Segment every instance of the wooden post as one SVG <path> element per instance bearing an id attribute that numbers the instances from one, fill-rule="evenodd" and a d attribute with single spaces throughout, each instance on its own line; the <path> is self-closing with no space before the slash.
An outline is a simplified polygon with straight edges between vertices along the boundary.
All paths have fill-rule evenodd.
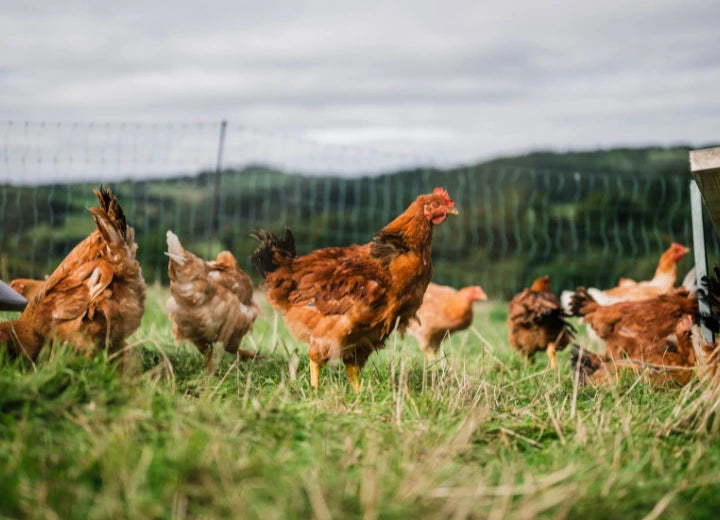
<path id="1" fill-rule="evenodd" d="M 703 277 L 707 275 L 707 262 L 706 249 L 704 235 L 704 226 L 702 212 L 702 199 L 701 194 L 696 182 L 693 179 L 690 183 L 690 191 L 693 237 L 693 249 L 695 261 L 696 277 L 697 286 L 700 287 L 700 283 Z M 701 321 L 701 327 L 702 333 L 706 340 L 712 344 L 714 340 L 712 332 Z M 701 315 L 708 315 L 710 312 L 709 302 L 699 299 L 698 304 Z"/>

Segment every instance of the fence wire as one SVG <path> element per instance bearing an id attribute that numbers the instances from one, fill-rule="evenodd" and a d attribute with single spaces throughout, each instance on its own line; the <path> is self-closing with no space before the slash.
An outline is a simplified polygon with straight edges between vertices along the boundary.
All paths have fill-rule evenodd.
<path id="1" fill-rule="evenodd" d="M 166 282 L 165 231 L 172 228 L 190 251 L 206 256 L 228 248 L 257 280 L 248 258 L 257 243 L 249 234 L 260 228 L 279 231 L 287 225 L 295 232 L 299 254 L 324 246 L 367 242 L 378 229 L 404 210 L 417 195 L 445 185 L 461 212 L 436 229 L 433 247 L 435 280 L 457 286 L 480 283 L 493 298 L 508 298 L 540 275 L 550 273 L 556 290 L 580 286 L 613 287 L 620 276 L 642 279 L 651 277 L 660 254 L 673 240 L 691 246 L 689 175 L 637 174 L 520 168 L 469 167 L 445 169 L 418 166 L 422 159 L 367 150 L 329 147 L 286 136 L 264 133 L 229 124 L 218 202 L 214 204 L 215 169 L 219 128 L 218 124 L 134 124 L 26 123 L 10 122 L 5 125 L 0 178 L 0 274 L 3 279 L 45 276 L 94 227 L 87 208 L 95 203 L 91 190 L 101 182 L 112 185 L 136 234 L 145 280 Z M 719 241 L 708 221 L 706 231 L 710 260 L 718 259 Z M 692 266 L 692 258 L 685 258 L 680 267 L 681 276 Z M 213 219 L 217 219 L 217 231 L 210 236 Z"/>

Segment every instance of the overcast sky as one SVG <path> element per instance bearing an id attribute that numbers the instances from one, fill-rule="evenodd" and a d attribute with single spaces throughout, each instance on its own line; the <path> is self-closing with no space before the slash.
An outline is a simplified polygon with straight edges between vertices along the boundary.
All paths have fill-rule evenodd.
<path id="1" fill-rule="evenodd" d="M 0 12 L 0 118 L 15 121 L 215 121 L 225 118 L 253 129 L 268 130 L 319 141 L 432 157 L 441 162 L 467 161 L 537 148 L 573 149 L 626 145 L 718 142 L 720 135 L 720 2 L 716 0 L 638 1 L 623 0 L 522 2 L 505 0 L 419 1 L 291 1 L 157 2 L 124 0 L 108 2 L 3 0 Z"/>

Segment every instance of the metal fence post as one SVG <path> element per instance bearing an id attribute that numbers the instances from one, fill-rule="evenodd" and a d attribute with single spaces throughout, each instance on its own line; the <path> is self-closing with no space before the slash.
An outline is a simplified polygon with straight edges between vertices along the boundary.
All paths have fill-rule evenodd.
<path id="1" fill-rule="evenodd" d="M 227 119 L 221 122 L 220 129 L 216 167 L 214 181 L 214 189 L 211 206 L 211 213 L 209 221 L 209 227 L 207 249 L 207 256 L 209 260 L 211 256 L 211 250 L 213 239 L 215 238 L 219 228 L 219 211 L 220 191 L 222 167 L 223 156 L 227 123 Z"/>
<path id="2" fill-rule="evenodd" d="M 705 247 L 702 210 L 703 198 L 712 223 L 716 231 L 720 233 L 720 147 L 701 150 L 693 150 L 689 152 L 690 171 L 693 178 L 691 185 L 691 199 L 693 227 L 693 233 L 698 287 L 703 276 L 707 275 L 707 263 Z M 710 303 L 699 300 L 699 309 L 702 314 L 710 314 Z M 702 330 L 703 335 L 712 345 L 713 341 L 713 332 L 703 325 Z"/>
<path id="3" fill-rule="evenodd" d="M 691 210 L 693 234 L 693 247 L 695 262 L 697 287 L 700 287 L 702 278 L 707 275 L 707 260 L 704 236 L 704 227 L 702 211 L 702 199 L 700 191 L 694 179 L 690 183 L 690 192 Z M 699 309 L 702 315 L 709 315 L 710 311 L 709 303 L 700 298 L 698 301 Z M 701 323 L 702 334 L 708 342 L 713 343 L 713 333 L 709 330 L 705 324 Z"/>

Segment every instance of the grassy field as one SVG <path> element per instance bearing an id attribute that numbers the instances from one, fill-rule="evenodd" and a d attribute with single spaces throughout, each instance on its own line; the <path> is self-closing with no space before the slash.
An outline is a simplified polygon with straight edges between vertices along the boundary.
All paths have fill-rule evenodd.
<path id="1" fill-rule="evenodd" d="M 174 346 L 163 307 L 166 289 L 151 288 L 143 327 L 129 340 L 138 366 L 137 375 L 121 374 L 103 355 L 93 359 L 77 358 L 61 348 L 48 352 L 35 367 L 5 360 L 0 363 L 0 515 L 27 518 L 421 518 L 715 518 L 720 507 L 720 425 L 715 415 L 720 393 L 698 384 L 682 389 L 653 390 L 643 379 L 628 377 L 613 389 L 598 389 L 575 386 L 567 351 L 560 354 L 560 372 L 546 370 L 546 357 L 540 355 L 535 366 L 523 362 L 507 346 L 504 303 L 478 304 L 473 329 L 453 336 L 445 345 L 445 356 L 432 366 L 425 363 L 413 339 L 390 338 L 386 349 L 372 357 L 363 374 L 363 390 L 355 395 L 339 366 L 324 369 L 319 393 L 309 387 L 306 350 L 287 335 L 283 323 L 266 307 L 245 347 L 259 349 L 264 359 L 238 363 L 217 351 L 217 372 L 206 375 L 202 358 L 191 345 Z"/>

